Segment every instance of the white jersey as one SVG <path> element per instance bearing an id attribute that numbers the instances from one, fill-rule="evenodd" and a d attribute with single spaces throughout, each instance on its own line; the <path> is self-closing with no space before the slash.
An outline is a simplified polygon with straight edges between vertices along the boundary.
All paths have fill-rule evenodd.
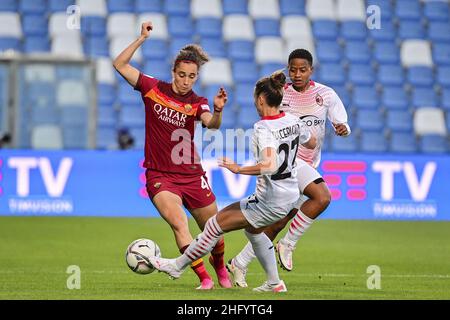
<path id="1" fill-rule="evenodd" d="M 347 114 L 342 102 L 336 93 L 332 88 L 316 82 L 310 81 L 310 87 L 304 92 L 299 92 L 295 90 L 291 84 L 286 84 L 282 102 L 281 109 L 298 117 L 308 126 L 311 132 L 317 138 L 317 145 L 315 149 L 310 149 L 300 146 L 298 150 L 298 157 L 311 165 L 316 169 L 319 165 L 321 157 L 321 149 L 325 135 L 326 117 L 334 124 L 346 124 L 349 134 L 350 129 L 347 123 Z"/>
<path id="2" fill-rule="evenodd" d="M 275 149 L 277 156 L 277 160 L 278 170 L 273 174 L 261 174 L 257 179 L 255 195 L 257 199 L 269 207 L 289 203 L 298 199 L 299 193 L 296 170 L 296 157 L 297 151 L 300 145 L 307 142 L 311 138 L 311 133 L 303 122 L 297 116 L 282 112 L 280 115 L 272 117 L 264 117 L 254 125 L 254 130 L 252 140 L 253 153 L 256 160 L 260 162 L 262 150 L 269 147 Z"/>

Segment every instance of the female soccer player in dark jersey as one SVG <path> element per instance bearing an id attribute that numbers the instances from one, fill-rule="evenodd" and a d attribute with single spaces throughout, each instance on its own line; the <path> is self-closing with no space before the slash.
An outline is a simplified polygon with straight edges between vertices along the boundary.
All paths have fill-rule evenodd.
<path id="1" fill-rule="evenodd" d="M 200 66 L 208 61 L 208 57 L 201 47 L 194 45 L 187 45 L 178 54 L 173 63 L 172 82 L 168 83 L 144 74 L 129 64 L 130 60 L 135 52 L 150 35 L 154 25 L 150 22 L 143 22 L 141 29 L 141 36 L 118 55 L 113 64 L 115 68 L 135 90 L 140 90 L 145 107 L 145 124 L 146 128 L 144 165 L 146 169 L 147 189 L 150 198 L 162 217 L 167 221 L 174 233 L 176 242 L 182 254 L 193 239 L 189 231 L 187 217 L 183 210 L 183 206 L 188 209 L 202 231 L 207 220 L 218 212 L 216 200 L 200 162 L 200 158 L 195 149 L 194 140 L 195 121 L 201 121 L 202 125 L 210 129 L 219 129 L 221 122 L 221 114 L 227 99 L 227 92 L 222 87 L 214 99 L 214 110 L 211 114 L 207 99 L 196 95 L 192 90 L 197 79 Z M 210 261 L 216 271 L 220 285 L 227 288 L 232 286 L 224 264 L 224 242 L 222 237 L 211 253 Z M 214 284 L 203 263 L 201 258 L 190 264 L 202 283 L 197 289 L 212 289 Z"/>

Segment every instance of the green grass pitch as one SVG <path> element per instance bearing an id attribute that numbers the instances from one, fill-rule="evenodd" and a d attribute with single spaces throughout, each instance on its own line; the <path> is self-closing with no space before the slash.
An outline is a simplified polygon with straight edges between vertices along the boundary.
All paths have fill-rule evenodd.
<path id="1" fill-rule="evenodd" d="M 261 285 L 265 278 L 263 271 L 257 261 L 252 264 L 248 274 L 249 288 L 216 289 L 202 292 L 193 289 L 198 285 L 196 277 L 191 270 L 187 270 L 179 280 L 171 280 L 162 273 L 138 275 L 129 270 L 125 263 L 124 254 L 127 245 L 133 240 L 144 237 L 156 241 L 161 248 L 164 257 L 176 257 L 177 251 L 171 230 L 163 220 L 158 218 L 23 217 L 0 217 L 0 299 L 179 299 L 183 300 L 274 299 L 450 299 L 450 222 L 352 221 L 319 219 L 300 241 L 294 255 L 294 270 L 290 272 L 280 270 L 280 276 L 287 284 L 288 292 L 284 294 L 254 293 L 250 288 Z M 239 252 L 246 242 L 243 231 L 226 234 L 226 260 Z M 81 288 L 69 290 L 67 286 L 68 275 L 67 268 L 71 265 L 78 265 L 81 271 Z M 380 266 L 381 274 L 381 288 L 369 290 L 366 282 L 371 275 L 366 269 L 372 265 Z M 191 229 L 194 235 L 198 233 L 198 229 L 191 219 Z M 207 265 L 208 270 L 213 274 L 212 266 Z"/>

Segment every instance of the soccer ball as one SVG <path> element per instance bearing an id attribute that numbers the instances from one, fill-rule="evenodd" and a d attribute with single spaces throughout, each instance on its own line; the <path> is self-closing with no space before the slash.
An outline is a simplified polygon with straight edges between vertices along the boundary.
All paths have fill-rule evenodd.
<path id="1" fill-rule="evenodd" d="M 161 252 L 159 247 L 154 241 L 147 239 L 139 239 L 132 242 L 128 247 L 125 254 L 126 262 L 129 268 L 134 272 L 140 274 L 147 274 L 152 273 L 155 269 L 151 264 L 149 260 L 149 256 L 154 256 L 161 257 Z"/>

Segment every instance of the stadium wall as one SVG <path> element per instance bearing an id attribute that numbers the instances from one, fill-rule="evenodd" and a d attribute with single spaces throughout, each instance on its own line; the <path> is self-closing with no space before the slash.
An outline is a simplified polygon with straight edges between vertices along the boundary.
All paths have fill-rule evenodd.
<path id="1" fill-rule="evenodd" d="M 142 162 L 142 151 L 48 151 L 0 150 L 0 216 L 131 216 L 138 217 L 159 216 L 146 194 L 144 170 L 141 166 Z M 386 154 L 338 154 L 324 153 L 319 170 L 329 185 L 333 198 L 331 205 L 321 217 L 335 219 L 383 219 L 406 220 L 450 220 L 450 202 L 449 198 L 450 176 L 450 155 L 407 155 L 403 156 Z M 235 175 L 217 166 L 216 159 L 206 158 L 203 163 L 220 208 L 251 194 L 255 187 L 255 177 Z"/>

